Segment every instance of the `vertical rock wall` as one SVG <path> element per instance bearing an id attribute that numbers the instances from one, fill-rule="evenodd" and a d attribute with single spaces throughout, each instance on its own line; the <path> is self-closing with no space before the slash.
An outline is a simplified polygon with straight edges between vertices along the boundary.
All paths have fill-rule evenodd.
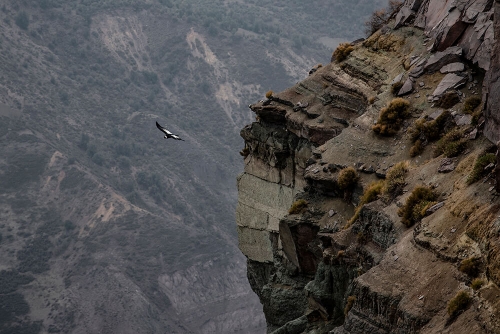
<path id="1" fill-rule="evenodd" d="M 487 103 L 485 113 L 486 122 L 485 127 L 485 136 L 494 143 L 500 142 L 500 43 L 496 43 L 492 54 L 491 63 L 491 68 L 488 74 L 488 78 L 486 90 L 487 92 L 485 95 L 487 99 Z M 496 0 L 494 4 L 495 17 L 494 24 L 494 30 L 496 39 L 500 38 L 500 1 Z"/>

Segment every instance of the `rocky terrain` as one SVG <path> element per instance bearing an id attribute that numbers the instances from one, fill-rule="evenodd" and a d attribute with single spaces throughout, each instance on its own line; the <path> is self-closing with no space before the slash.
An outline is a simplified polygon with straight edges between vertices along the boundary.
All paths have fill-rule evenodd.
<path id="1" fill-rule="evenodd" d="M 258 120 L 243 128 L 245 171 L 238 179 L 239 199 L 237 209 L 239 247 L 247 258 L 249 282 L 263 305 L 269 333 L 281 334 L 304 333 L 500 333 L 500 300 L 499 233 L 500 201 L 496 143 L 499 139 L 498 47 L 493 37 L 500 32 L 500 3 L 492 0 L 406 0 L 390 21 L 365 40 L 339 47 L 330 64 L 313 68 L 308 78 L 281 92 L 268 92 L 266 99 L 250 105 Z"/>

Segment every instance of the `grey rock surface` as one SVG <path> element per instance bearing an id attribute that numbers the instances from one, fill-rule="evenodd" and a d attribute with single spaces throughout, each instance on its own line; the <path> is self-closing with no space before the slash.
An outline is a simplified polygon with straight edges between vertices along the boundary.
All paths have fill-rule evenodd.
<path id="1" fill-rule="evenodd" d="M 437 87 L 432 94 L 435 98 L 437 98 L 444 94 L 447 91 L 451 89 L 455 89 L 460 87 L 467 83 L 467 78 L 458 75 L 453 73 L 450 73 L 445 76 L 441 81 Z"/>
<path id="2" fill-rule="evenodd" d="M 457 63 L 451 63 L 442 67 L 439 71 L 443 74 L 451 73 L 462 72 L 465 70 L 465 66 L 464 64 L 460 62 L 455 62 Z"/>
<path id="3" fill-rule="evenodd" d="M 447 48 L 447 49 L 441 52 L 436 53 L 430 57 L 424 67 L 424 68 L 427 73 L 431 73 L 435 72 L 439 70 L 444 66 L 453 63 L 459 62 L 460 58 L 463 53 L 462 47 L 458 46 Z"/>
<path id="4" fill-rule="evenodd" d="M 451 158 L 446 158 L 442 160 L 438 170 L 439 173 L 448 173 L 453 171 L 456 167 L 456 160 Z"/>
<path id="5" fill-rule="evenodd" d="M 408 78 L 405 82 L 400 90 L 399 89 L 398 96 L 402 96 L 411 93 L 413 90 L 413 80 L 410 78 Z"/>

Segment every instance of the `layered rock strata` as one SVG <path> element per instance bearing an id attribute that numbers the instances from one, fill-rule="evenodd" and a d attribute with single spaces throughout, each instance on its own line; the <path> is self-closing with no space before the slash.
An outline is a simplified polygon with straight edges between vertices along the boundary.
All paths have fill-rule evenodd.
<path id="1" fill-rule="evenodd" d="M 258 120 L 240 132 L 245 140 L 245 171 L 238 179 L 239 199 L 237 218 L 241 250 L 248 257 L 248 279 L 263 304 L 269 331 L 276 334 L 305 333 L 499 333 L 500 279 L 500 244 L 497 237 L 500 202 L 489 167 L 483 171 L 479 182 L 469 182 L 477 158 L 495 150 L 488 124 L 494 121 L 495 99 L 491 100 L 493 74 L 484 83 L 490 94 L 486 104 L 491 110 L 485 113 L 486 121 L 476 111 L 473 117 L 464 113 L 467 97 L 482 96 L 483 71 L 491 66 L 484 59 L 493 46 L 490 36 L 493 1 L 425 1 L 406 1 L 395 21 L 360 44 L 345 61 L 316 68 L 308 78 L 289 89 L 250 106 Z M 445 131 L 460 131 L 462 149 L 451 159 L 444 159 L 435 148 L 440 145 L 421 134 L 424 147 L 419 154 L 410 155 L 416 124 L 437 120 L 447 117 Z M 393 137 L 380 137 L 371 130 L 381 111 L 394 97 L 393 85 L 397 82 L 411 82 L 405 97 L 410 104 L 411 115 Z M 372 182 L 385 180 L 389 169 L 400 161 L 408 161 L 408 172 L 400 192 L 383 195 L 360 206 L 363 194 Z M 413 225 L 403 224 L 400 209 L 419 185 L 433 189 L 436 200 L 423 210 L 423 218 Z M 340 172 L 348 166 L 355 167 L 360 178 L 356 185 L 347 189 L 339 181 Z M 465 291 L 471 298 L 458 313 L 448 312 L 449 303 L 459 291 Z M 436 107 L 450 92 L 458 99 L 450 106 Z M 461 263 L 468 259 L 478 264 L 475 273 L 466 272 Z M 473 278 L 483 281 L 482 287 L 471 289 Z M 296 200 L 307 203 L 306 208 L 298 209 Z M 450 74 L 459 78 L 448 86 Z M 493 56 L 492 69 L 498 63 Z"/>

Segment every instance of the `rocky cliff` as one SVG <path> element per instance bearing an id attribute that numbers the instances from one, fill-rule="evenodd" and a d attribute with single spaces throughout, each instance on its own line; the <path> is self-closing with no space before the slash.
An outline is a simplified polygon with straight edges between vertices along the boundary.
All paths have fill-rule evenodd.
<path id="1" fill-rule="evenodd" d="M 500 303 L 499 230 L 500 203 L 494 175 L 496 147 L 491 144 L 498 140 L 498 54 L 494 36 L 500 29 L 493 15 L 500 3 L 486 0 L 455 1 L 407 0 L 389 22 L 367 39 L 344 47 L 345 60 L 337 57 L 328 65 L 315 67 L 306 79 L 280 93 L 269 92 L 266 99 L 250 105 L 257 120 L 240 131 L 246 145 L 241 153 L 245 158 L 245 171 L 238 179 L 239 199 L 237 217 L 240 248 L 248 260 L 248 279 L 263 305 L 270 333 L 500 333 L 499 310 Z"/>

